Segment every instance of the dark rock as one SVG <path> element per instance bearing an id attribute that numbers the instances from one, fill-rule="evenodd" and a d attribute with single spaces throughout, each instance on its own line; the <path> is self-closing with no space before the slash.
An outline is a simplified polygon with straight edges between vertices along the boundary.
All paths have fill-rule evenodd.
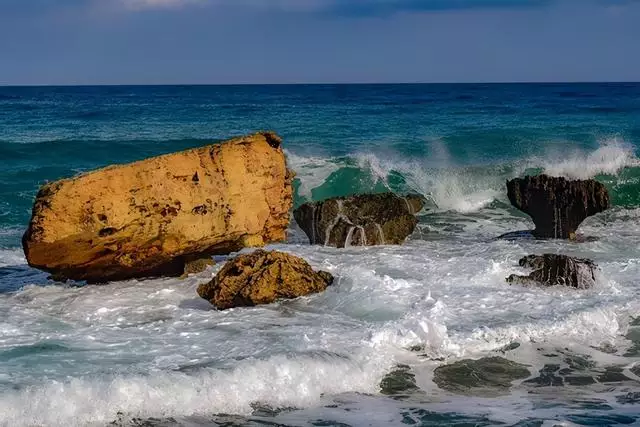
<path id="1" fill-rule="evenodd" d="M 520 347 L 521 344 L 518 342 L 512 342 L 499 349 L 498 351 L 504 354 L 505 353 L 508 351 L 514 350 Z"/>
<path id="2" fill-rule="evenodd" d="M 583 356 L 572 354 L 567 354 L 564 360 L 572 371 L 587 371 L 596 367 L 596 363 L 588 356 Z"/>
<path id="3" fill-rule="evenodd" d="M 526 383 L 534 385 L 538 387 L 555 386 L 564 386 L 564 380 L 562 376 L 560 376 L 560 365 L 554 364 L 546 364 L 539 372 L 539 376 L 525 381 Z"/>
<path id="4" fill-rule="evenodd" d="M 517 231 L 505 233 L 497 237 L 496 239 L 501 240 L 515 241 L 518 240 L 536 240 L 532 230 L 523 230 L 521 231 Z"/>
<path id="5" fill-rule="evenodd" d="M 572 386 L 584 386 L 591 385 L 596 383 L 596 381 L 593 377 L 589 376 L 566 376 L 564 379 L 566 384 Z"/>
<path id="6" fill-rule="evenodd" d="M 414 231 L 417 221 L 415 214 L 423 208 L 423 197 L 418 195 L 411 195 L 404 197 L 400 197 L 392 193 L 383 193 L 334 198 L 319 202 L 307 203 L 301 206 L 294 211 L 295 220 L 306 234 L 312 244 L 322 244 L 336 247 L 378 245 L 383 244 L 401 244 Z"/>
<path id="7" fill-rule="evenodd" d="M 512 381 L 529 377 L 531 372 L 523 365 L 508 360 L 501 357 L 487 357 L 477 360 L 463 360 L 436 368 L 434 372 L 434 382 L 441 388 L 455 393 L 470 394 L 476 389 L 481 389 L 486 395 L 486 392 L 499 394 L 509 389 L 511 385 Z"/>
<path id="8" fill-rule="evenodd" d="M 252 253 L 240 255 L 226 263 L 213 280 L 198 287 L 198 294 L 221 310 L 241 306 L 253 306 L 261 304 L 269 304 L 281 299 L 289 299 L 323 291 L 333 282 L 333 277 L 330 273 L 321 271 L 315 272 L 307 262 L 300 258 L 282 252 L 258 250 Z"/>
<path id="9" fill-rule="evenodd" d="M 531 268 L 535 270 L 528 276 L 522 276 L 514 274 L 508 277 L 507 280 L 510 284 L 520 284 L 524 285 L 537 284 L 548 286 L 562 285 L 582 289 L 586 289 L 592 287 L 595 283 L 595 276 L 594 272 L 597 267 L 593 261 L 556 254 L 545 254 L 540 256 L 536 255 L 530 255 L 522 258 L 519 262 L 520 266 Z"/>
<path id="10" fill-rule="evenodd" d="M 621 404 L 639 404 L 640 402 L 640 392 L 628 392 L 627 394 L 623 395 L 616 396 L 616 400 Z"/>
<path id="11" fill-rule="evenodd" d="M 624 368 L 617 366 L 610 366 L 606 367 L 604 373 L 597 377 L 598 382 L 603 383 L 613 383 L 630 381 L 632 380 L 623 374 Z M 632 368 L 631 371 L 636 374 Z"/>
<path id="12" fill-rule="evenodd" d="M 380 386 L 381 394 L 389 395 L 398 397 L 406 395 L 419 389 L 415 380 L 415 376 L 411 371 L 410 367 L 405 365 L 399 365 L 396 369 L 385 376 L 382 380 Z"/>
<path id="13" fill-rule="evenodd" d="M 610 207 L 610 200 L 606 187 L 594 180 L 570 180 L 560 177 L 553 177 L 546 175 L 528 176 L 507 181 L 508 197 L 512 205 L 531 216 L 536 227 L 533 233 L 537 238 L 575 238 L 575 233 L 578 227 L 587 217 L 603 211 Z"/>

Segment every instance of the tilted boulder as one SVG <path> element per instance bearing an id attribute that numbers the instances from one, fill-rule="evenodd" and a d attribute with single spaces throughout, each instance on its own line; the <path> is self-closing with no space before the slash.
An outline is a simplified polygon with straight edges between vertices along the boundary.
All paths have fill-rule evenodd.
<path id="1" fill-rule="evenodd" d="M 292 255 L 275 251 L 256 250 L 252 253 L 240 255 L 226 263 L 211 282 L 200 285 L 197 291 L 199 295 L 221 310 L 242 306 L 252 306 L 272 303 L 280 299 L 289 299 L 324 291 L 333 281 L 333 277 L 330 273 L 321 271 L 315 272 L 307 262 L 302 259 Z"/>
<path id="2" fill-rule="evenodd" d="M 65 179 L 44 185 L 36 197 L 31 220 L 23 239 L 23 247 L 30 266 L 52 272 L 54 278 L 100 282 L 150 276 L 183 274 L 185 262 L 209 255 L 229 253 L 248 246 L 258 246 L 285 239 L 292 199 L 292 174 L 287 168 L 280 137 L 272 133 L 264 132 L 216 144 L 151 158 L 130 164 L 110 166 L 69 179 Z"/>
<path id="3" fill-rule="evenodd" d="M 570 180 L 560 177 L 552 177 L 544 174 L 536 176 L 528 176 L 507 181 L 508 198 L 513 206 L 531 216 L 536 227 L 533 233 L 536 238 L 551 238 L 574 239 L 577 228 L 587 217 L 606 210 L 611 205 L 607 189 L 604 185 L 594 180 Z"/>
<path id="4" fill-rule="evenodd" d="M 388 244 L 401 244 L 414 231 L 417 221 L 415 214 L 423 208 L 424 203 L 422 197 L 418 195 L 411 195 L 404 197 L 400 197 L 392 193 L 383 193 L 334 198 L 318 202 L 307 203 L 295 209 L 294 216 L 297 223 L 309 238 L 311 244 L 320 244 L 342 248 L 350 246 L 362 246 Z"/>
<path id="5" fill-rule="evenodd" d="M 528 255 L 519 260 L 519 266 L 527 267 L 535 270 L 527 276 L 522 276 L 513 274 L 507 278 L 507 282 L 514 284 L 536 284 L 546 286 L 565 286 L 583 289 L 590 288 L 595 285 L 595 271 L 597 267 L 592 260 L 576 258 L 564 255 L 554 254 L 546 254 L 542 255 Z"/>

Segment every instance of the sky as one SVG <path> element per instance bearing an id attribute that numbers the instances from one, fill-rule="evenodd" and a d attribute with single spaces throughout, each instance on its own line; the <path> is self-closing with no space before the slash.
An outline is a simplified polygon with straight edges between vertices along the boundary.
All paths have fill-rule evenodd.
<path id="1" fill-rule="evenodd" d="M 640 81 L 640 0 L 0 0 L 0 85 L 144 84 L 329 83 L 603 81 Z"/>

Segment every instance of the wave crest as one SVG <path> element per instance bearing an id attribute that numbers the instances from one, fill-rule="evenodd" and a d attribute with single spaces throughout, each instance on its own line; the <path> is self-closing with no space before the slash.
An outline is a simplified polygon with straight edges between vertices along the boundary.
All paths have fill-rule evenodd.
<path id="1" fill-rule="evenodd" d="M 461 164 L 452 158 L 444 144 L 432 143 L 435 148 L 432 156 L 417 158 L 407 158 L 397 154 L 362 152 L 342 157 L 306 157 L 287 151 L 290 166 L 296 171 L 297 181 L 296 205 L 308 201 L 355 194 L 388 191 L 399 193 L 420 193 L 428 200 L 427 207 L 431 209 L 464 213 L 476 212 L 489 206 L 495 201 L 507 202 L 505 184 L 507 180 L 527 174 L 545 173 L 554 176 L 561 176 L 571 179 L 584 179 L 595 178 L 604 183 L 612 194 L 613 205 L 634 206 L 640 204 L 639 188 L 640 184 L 640 160 L 636 157 L 633 146 L 617 139 L 604 141 L 599 147 L 591 151 L 576 149 L 570 151 L 549 149 L 541 156 L 528 157 L 500 163 L 490 163 L 475 165 Z"/>

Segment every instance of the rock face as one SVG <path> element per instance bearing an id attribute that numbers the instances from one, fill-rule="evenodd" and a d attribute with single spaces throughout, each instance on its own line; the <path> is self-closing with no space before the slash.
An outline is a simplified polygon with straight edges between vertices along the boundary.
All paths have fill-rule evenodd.
<path id="1" fill-rule="evenodd" d="M 307 203 L 301 206 L 294 211 L 295 220 L 306 234 L 312 244 L 322 244 L 341 248 L 351 246 L 361 246 L 387 244 L 401 244 L 414 231 L 417 221 L 415 214 L 423 208 L 422 196 L 412 195 L 400 197 L 392 193 L 383 193 L 334 198 L 319 202 Z"/>
<path id="2" fill-rule="evenodd" d="M 592 260 L 570 257 L 565 255 L 551 254 L 545 254 L 543 255 L 532 255 L 526 256 L 519 260 L 519 265 L 533 269 L 535 270 L 528 276 L 512 275 L 507 278 L 507 281 L 512 284 L 537 284 L 545 286 L 554 286 L 558 285 L 584 289 L 592 287 L 595 283 L 595 273 L 596 265 Z"/>
<path id="3" fill-rule="evenodd" d="M 546 175 L 540 175 L 514 179 L 507 182 L 508 197 L 512 205 L 531 216 L 536 227 L 533 233 L 537 238 L 575 238 L 575 233 L 578 227 L 587 217 L 603 211 L 610 207 L 610 199 L 606 188 L 601 184 L 593 180 L 577 180 L 573 181 L 560 177 L 553 177 Z"/>
<path id="4" fill-rule="evenodd" d="M 289 299 L 323 291 L 333 282 L 333 276 L 329 273 L 321 271 L 315 272 L 307 262 L 300 258 L 282 252 L 258 250 L 252 253 L 239 256 L 227 262 L 211 282 L 203 284 L 198 287 L 198 294 L 221 310 L 242 306 L 252 306 L 272 303 L 279 299 Z"/>
<path id="5" fill-rule="evenodd" d="M 434 382 L 442 389 L 461 394 L 480 395 L 498 395 L 507 391 L 511 386 L 512 381 L 529 377 L 531 373 L 525 366 L 501 357 L 488 357 L 476 360 L 467 359 L 436 368 L 434 372 Z"/>
<path id="6" fill-rule="evenodd" d="M 249 246 L 261 246 L 268 242 L 284 240 L 292 204 L 292 173 L 287 169 L 280 138 L 272 133 L 265 132 L 234 139 L 221 143 L 152 158 L 129 164 L 113 166 L 42 186 L 37 196 L 29 226 L 23 238 L 23 248 L 30 265 L 53 273 L 53 277 L 98 282 L 162 275 L 179 275 L 183 273 L 185 261 L 207 255 L 224 254 Z"/>

